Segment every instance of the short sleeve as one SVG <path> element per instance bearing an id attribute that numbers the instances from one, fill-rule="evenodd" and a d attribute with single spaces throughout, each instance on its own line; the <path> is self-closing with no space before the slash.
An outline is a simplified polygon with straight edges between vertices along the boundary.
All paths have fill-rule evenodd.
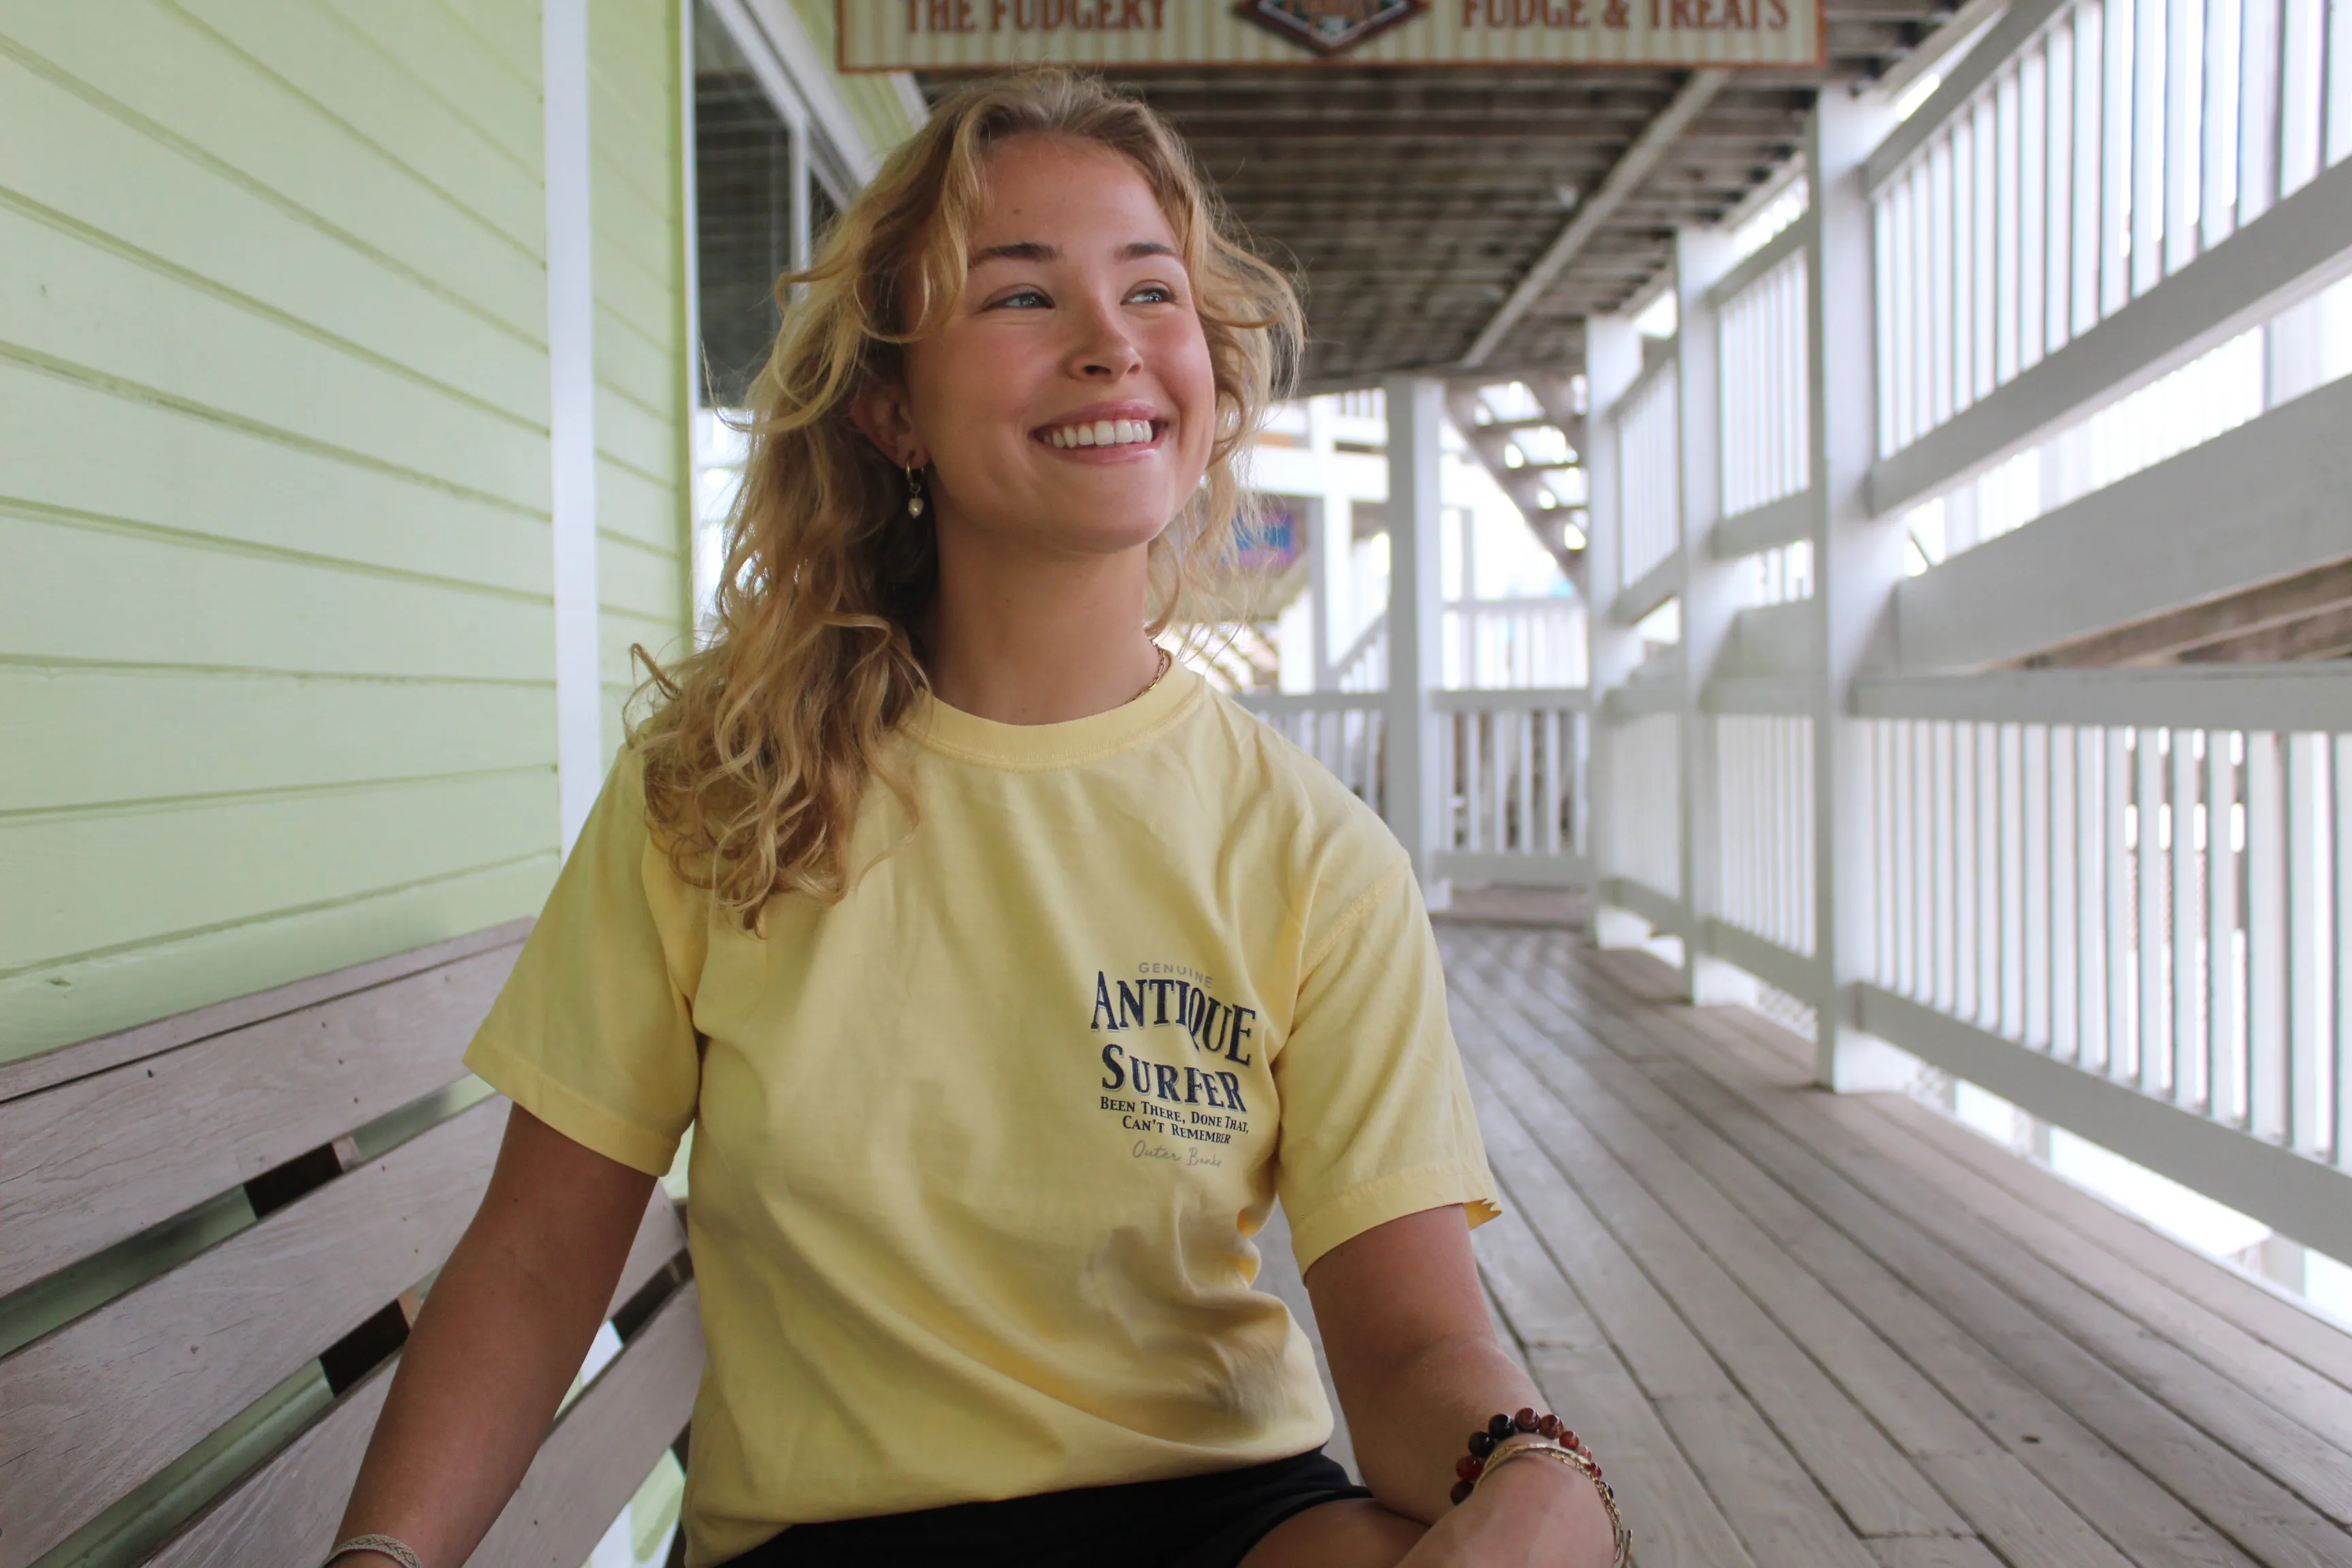
<path id="1" fill-rule="evenodd" d="M 661 1175 L 694 1116 L 699 1087 L 699 1057 L 689 994 L 699 969 L 700 928 L 672 888 L 649 888 L 649 879 L 670 878 L 666 857 L 650 852 L 638 760 L 625 751 L 585 824 L 512 973 L 466 1055 L 467 1066 L 531 1114 L 586 1147 L 640 1171 Z"/>
<path id="2" fill-rule="evenodd" d="M 1272 1063 L 1282 1110 L 1277 1186 L 1302 1270 L 1333 1247 L 1384 1222 L 1431 1208 L 1462 1204 L 1473 1226 L 1500 1214 L 1448 1015 L 1436 942 L 1409 864 L 1402 866 L 1341 911 L 1308 950 L 1292 1029 Z"/>

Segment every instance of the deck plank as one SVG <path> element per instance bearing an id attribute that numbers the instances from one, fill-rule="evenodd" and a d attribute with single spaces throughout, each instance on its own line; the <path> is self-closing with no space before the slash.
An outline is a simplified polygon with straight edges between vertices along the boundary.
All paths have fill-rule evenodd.
<path id="1" fill-rule="evenodd" d="M 1646 1355 L 1674 1357 L 1667 1376 L 1633 1374 L 1674 1441 L 1760 1568 L 1871 1568 L 1866 1554 L 1797 1460 L 1748 1403 L 1698 1337 L 1548 1159 L 1524 1122 L 1473 1065 L 1473 1091 L 1506 1195 L 1522 1210 L 1622 1355 L 1632 1342 Z M 1685 1409 L 1736 1407 L 1748 1413 L 1738 1424 L 1748 1437 L 1734 1454 L 1714 1445 L 1697 1451 L 1666 1415 L 1679 1401 Z M 1564 1413 L 1574 1413 L 1581 1401 L 1569 1401 Z M 1591 1429 L 1591 1417 L 1570 1415 Z M 1607 1460 L 1618 1469 L 1626 1460 Z"/>
<path id="2" fill-rule="evenodd" d="M 2125 1563 L 2083 1519 L 2013 1457 L 2000 1452 L 1991 1438 L 1814 1279 L 1777 1250 L 1772 1235 L 1738 1213 L 1721 1194 L 1685 1166 L 1683 1184 L 1654 1183 L 1659 1191 L 1680 1198 L 1699 1238 L 1741 1265 L 1737 1275 L 1822 1362 L 1888 1431 L 1911 1435 L 1911 1451 L 1968 1458 L 1965 1467 L 1927 1466 L 1929 1474 L 2013 1563 L 2039 1562 L 2053 1558 L 2044 1542 L 2062 1542 L 2057 1559 L 2074 1564 Z M 1574 1107 L 1606 1141 L 1633 1150 L 1659 1140 L 1625 1104 L 1562 1052 L 1553 1050 L 1537 1062 L 1562 1115 Z M 1511 1002 L 1511 977 L 1474 963 L 1480 1009 Z M 1774 1189 L 1771 1180 L 1739 1161 L 1727 1184 L 1749 1194 Z M 1649 1109 L 1664 1097 L 1630 1069 L 1620 1070 Z M 1998 1497 L 1976 1482 L 1989 1472 L 2001 1479 Z M 1703 1127 L 1696 1148 L 1721 1151 Z M 2112 1474 L 2090 1489 L 2104 1495 L 2114 1492 Z"/>
<path id="3" fill-rule="evenodd" d="M 1557 990 L 1544 1015 L 1558 1058 L 1577 1061 L 1722 1191 L 1766 1241 L 1783 1248 L 2006 1448 L 2026 1472 L 2061 1496 L 2136 1562 L 2239 1566 L 2251 1561 L 2122 1456 L 1992 1356 L 1904 1279 L 1832 1226 L 1697 1111 L 1718 1101 L 1732 1116 L 1764 1124 L 1714 1081 L 1680 1060 L 1628 1061 L 1579 1021 L 1587 1004 L 1574 993 Z M 1515 971 L 1523 985 L 1540 981 L 1555 962 L 1523 951 L 1507 954 L 1527 967 Z M 1611 1014 L 1591 1016 L 1599 1026 L 1621 1037 L 1624 1031 Z"/>
<path id="4" fill-rule="evenodd" d="M 2204 1361 L 2157 1325 L 2168 1316 L 2156 1303 L 2158 1286 L 2140 1275 L 2137 1287 L 2106 1270 L 2104 1281 L 2136 1305 L 2137 1314 L 2126 1311 L 2032 1248 L 2032 1235 L 2010 1226 L 2029 1221 L 1957 1166 L 1910 1139 L 1873 1137 L 1885 1130 L 1878 1119 L 1861 1114 L 1844 1097 L 1809 1095 L 1793 1100 L 1816 1121 L 1836 1130 L 1841 1160 L 1919 1215 L 1923 1227 L 1962 1258 L 1969 1259 L 2012 1297 L 2147 1394 L 2295 1493 L 2326 1519 L 2352 1524 L 2352 1453 L 2276 1408 Z M 1710 1043 L 1727 1047 L 1727 1026 L 1701 1010 L 1689 1015 Z M 1977 1209 L 1979 1202 L 2000 1215 L 1998 1220 Z"/>
<path id="5" fill-rule="evenodd" d="M 1774 1182 L 1675 1109 L 1663 1119 L 1726 1192 L 1781 1196 L 1778 1229 L 1755 1224 L 1705 1182 L 1676 1195 L 1696 1207 L 1693 1230 L 1721 1257 L 1740 1262 L 1739 1279 L 1790 1329 L 1891 1433 L 1910 1435 L 1910 1451 L 1967 1458 L 1969 1465 L 1926 1465 L 1931 1477 L 2011 1561 L 2061 1561 L 2070 1566 L 2125 1561 L 2027 1466 L 1994 1447 L 1994 1440 L 1818 1282 L 1777 1251 L 1783 1236 L 1822 1226 L 1779 1192 Z M 1533 1059 L 1562 1107 L 1575 1107 L 1603 1139 L 1632 1151 L 1662 1138 L 1599 1079 L 1605 1073 L 1653 1118 L 1658 1105 L 1674 1105 L 1631 1068 L 1596 1064 L 1591 1073 L 1560 1050 Z M 2106 1464 L 2076 1488 L 2100 1503 L 2122 1502 L 2131 1527 L 2147 1521 L 2147 1501 L 2179 1513 L 2170 1498 L 2135 1498 L 2132 1483 L 2147 1491 L 2146 1479 L 2083 1434 Z M 1478 968 L 1479 995 L 1497 1005 L 1511 1001 L 1510 974 Z M 1905 1302 L 1899 1319 L 1915 1331 L 1934 1321 L 1925 1302 Z M 1984 1366 L 1972 1366 L 1954 1382 L 1960 1390 L 1983 1385 Z M 2154 1535 L 2142 1542 L 2179 1562 L 2168 1540 Z M 1997 1494 L 1983 1486 L 1983 1476 L 2000 1479 Z M 2191 1550 L 2187 1561 L 2223 1561 Z M 2038 1458 L 2059 1451 L 2032 1444 Z"/>
<path id="6" fill-rule="evenodd" d="M 1546 1148 L 1704 1341 L 1730 1369 L 1735 1379 L 1862 1536 L 1967 1534 L 1959 1517 L 1904 1455 L 1642 1185 L 1506 1047 L 1481 1056 L 1480 1067 L 1517 1108 L 1544 1117 Z"/>
<path id="7" fill-rule="evenodd" d="M 1672 1091 L 1702 1110 L 1734 1142 L 1890 1270 L 1921 1288 L 1952 1319 L 2036 1390 L 2046 1390 L 2077 1419 L 2263 1563 L 2318 1565 L 2352 1560 L 2352 1538 L 2236 1453 L 2214 1440 L 2044 1320 L 1918 1225 L 1940 1223 L 1945 1201 L 1839 1126 L 1815 1102 L 1822 1096 L 1789 1093 L 1785 1068 L 1769 1075 L 1685 1022 L 1673 1028 L 1659 1023 L 1658 982 L 1621 955 L 1580 953 L 1561 944 L 1555 952 L 1578 985 L 1560 981 L 1544 994 L 1586 1021 L 1604 1045 L 1633 1035 L 1646 1052 L 1663 1047 L 1696 1070 L 1680 1077 Z M 2135 1561 L 2170 1562 L 2179 1557 L 2133 1552 Z"/>
<path id="8" fill-rule="evenodd" d="M 2352 1393 L 2352 1335 L 2321 1319 L 2315 1312 L 2219 1262 L 2192 1252 L 2141 1220 L 2014 1157 L 1948 1118 L 1904 1097 L 1871 1095 L 1860 1101 L 2081 1236 L 2271 1346 L 2347 1393 Z"/>

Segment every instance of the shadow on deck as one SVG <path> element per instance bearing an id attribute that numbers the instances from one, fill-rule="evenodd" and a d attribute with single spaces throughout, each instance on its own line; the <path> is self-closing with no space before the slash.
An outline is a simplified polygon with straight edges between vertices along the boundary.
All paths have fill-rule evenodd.
<path id="1" fill-rule="evenodd" d="M 1450 921 L 1440 929 L 1459 1035 L 1508 1212 L 1475 1238 L 1499 1313 L 1553 1406 L 1588 1435 L 1621 1490 L 1644 1568 L 2105 1568 L 2133 1564 L 2352 1565 L 2352 1337 L 1905 1098 L 1830 1095 L 1810 1088 L 1804 1044 L 1745 1010 L 1680 1005 L 1667 968 L 1643 953 L 1592 952 L 1570 931 Z"/>

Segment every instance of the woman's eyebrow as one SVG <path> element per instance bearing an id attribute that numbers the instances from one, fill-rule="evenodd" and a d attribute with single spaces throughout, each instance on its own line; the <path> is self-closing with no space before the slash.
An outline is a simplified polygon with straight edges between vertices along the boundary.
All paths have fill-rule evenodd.
<path id="1" fill-rule="evenodd" d="M 968 267 L 975 267 L 991 260 L 1016 260 L 1034 262 L 1048 262 L 1061 260 L 1063 253 L 1058 247 L 1041 242 L 1026 241 L 988 247 L 973 252 L 968 262 Z M 1174 247 L 1161 242 L 1144 240 L 1131 242 L 1120 247 L 1117 254 L 1119 260 L 1130 260 L 1149 256 L 1177 257 L 1179 253 Z"/>

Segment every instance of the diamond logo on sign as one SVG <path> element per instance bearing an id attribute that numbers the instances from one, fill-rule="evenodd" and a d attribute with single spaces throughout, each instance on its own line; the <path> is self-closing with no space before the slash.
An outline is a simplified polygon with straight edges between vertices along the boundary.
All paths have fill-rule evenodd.
<path id="1" fill-rule="evenodd" d="M 1428 0 L 1242 0 L 1234 7 L 1237 16 L 1316 53 L 1326 57 L 1343 54 L 1374 35 L 1427 10 Z"/>

